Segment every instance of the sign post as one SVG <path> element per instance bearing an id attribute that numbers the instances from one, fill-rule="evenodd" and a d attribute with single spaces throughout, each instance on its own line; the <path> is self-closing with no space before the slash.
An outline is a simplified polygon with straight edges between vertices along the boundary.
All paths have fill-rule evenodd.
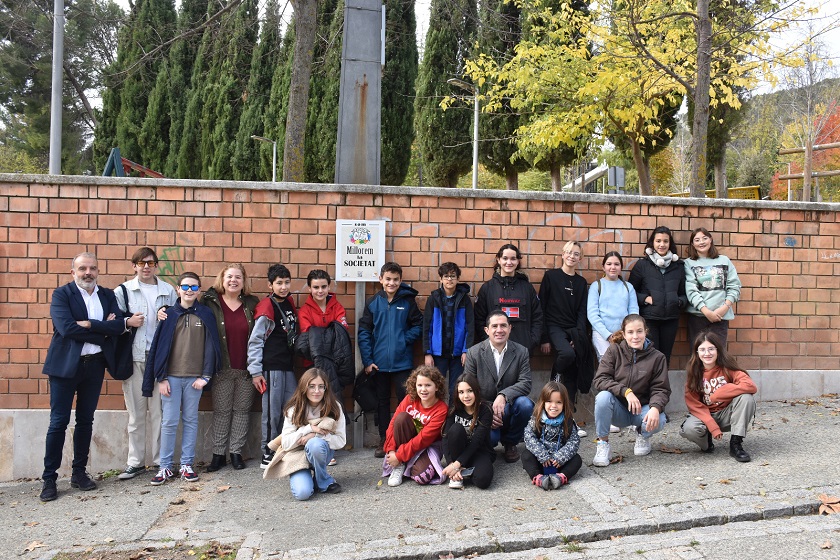
<path id="1" fill-rule="evenodd" d="M 385 262 L 385 250 L 386 220 L 346 220 L 338 219 L 336 223 L 336 281 L 355 282 L 355 340 L 356 372 L 361 371 L 363 366 L 358 345 L 359 323 L 365 307 L 365 283 L 378 281 L 380 268 Z M 353 430 L 353 446 L 360 448 L 364 446 L 364 422 L 355 422 Z M 361 412 L 357 403 L 354 403 L 354 418 L 359 416 Z"/>

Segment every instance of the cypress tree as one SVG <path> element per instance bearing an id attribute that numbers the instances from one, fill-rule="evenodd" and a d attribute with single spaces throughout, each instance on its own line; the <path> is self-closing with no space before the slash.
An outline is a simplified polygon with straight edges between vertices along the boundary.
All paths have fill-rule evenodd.
<path id="1" fill-rule="evenodd" d="M 294 18 L 286 30 L 272 79 L 271 90 L 268 104 L 263 119 L 263 127 L 266 137 L 277 140 L 277 146 L 278 176 L 282 168 L 285 132 L 285 127 L 291 78 L 291 69 L 293 62 L 294 38 Z M 270 146 L 262 145 L 260 152 L 260 175 L 270 177 L 272 170 L 272 155 Z"/>
<path id="2" fill-rule="evenodd" d="M 335 179 L 335 168 L 342 40 L 342 34 L 344 19 L 344 0 L 325 0 L 319 6 L 316 44 L 313 56 L 313 71 L 310 80 L 309 100 L 304 155 L 304 173 L 306 182 L 332 183 Z"/>
<path id="3" fill-rule="evenodd" d="M 518 173 L 528 168 L 527 161 L 519 157 L 511 161 L 517 149 L 514 139 L 516 131 L 520 124 L 520 117 L 506 101 L 499 112 L 488 115 L 483 115 L 479 122 L 479 135 L 482 140 L 479 149 L 479 159 L 486 168 L 495 174 L 505 177 L 507 188 L 511 190 L 518 190 Z M 505 0 L 490 0 L 482 5 L 481 13 L 482 21 L 482 31 L 479 35 L 479 49 L 501 63 L 513 56 L 515 48 L 521 37 L 521 7 Z"/>
<path id="4" fill-rule="evenodd" d="M 430 185 L 455 188 L 460 176 L 470 170 L 472 163 L 472 149 L 471 145 L 473 112 L 469 107 L 453 106 L 444 112 L 439 104 L 444 97 L 453 93 L 452 88 L 446 81 L 450 78 L 463 76 L 465 60 L 469 58 L 476 31 L 477 14 L 475 0 L 432 0 L 429 27 L 426 38 L 423 60 L 419 70 L 414 122 L 423 175 Z"/>
<path id="5" fill-rule="evenodd" d="M 264 135 L 263 116 L 269 100 L 273 74 L 279 60 L 281 49 L 281 29 L 280 8 L 277 0 L 269 0 L 261 32 L 260 40 L 254 52 L 251 64 L 251 74 L 248 84 L 234 150 L 232 165 L 234 180 L 259 180 L 259 146 L 251 139 L 252 135 Z"/>
<path id="6" fill-rule="evenodd" d="M 167 92 L 170 114 L 170 128 L 167 135 L 168 139 L 167 156 L 163 171 L 166 176 L 171 177 L 177 176 L 179 154 L 192 73 L 202 38 L 202 34 L 195 33 L 182 38 L 173 45 L 169 58 L 169 80 Z M 178 16 L 177 31 L 179 35 L 197 27 L 208 16 L 208 0 L 182 0 Z"/>
<path id="7" fill-rule="evenodd" d="M 386 27 L 386 60 L 382 81 L 381 134 L 381 157 L 380 182 L 384 185 L 402 185 L 406 177 L 411 157 L 411 148 L 414 138 L 414 112 L 415 84 L 418 74 L 418 54 L 416 40 L 415 6 L 413 0 L 387 0 L 386 5 L 387 22 Z"/>
<path id="8" fill-rule="evenodd" d="M 149 96 L 147 112 L 139 136 L 143 165 L 157 171 L 163 172 L 168 153 L 171 107 L 168 92 L 170 77 L 168 60 L 164 60 L 156 80 L 155 85 Z"/>
<path id="9" fill-rule="evenodd" d="M 148 103 L 149 93 L 154 87 L 158 70 L 168 51 L 164 50 L 155 55 L 144 59 L 145 53 L 151 51 L 173 36 L 176 20 L 176 15 L 173 0 L 137 0 L 124 37 L 118 47 L 118 58 L 121 81 L 118 86 L 120 97 L 120 104 L 116 122 L 116 141 L 124 157 L 138 161 L 143 157 L 139 141 L 140 131 L 145 119 Z"/>
<path id="10" fill-rule="evenodd" d="M 238 128 L 257 34 L 257 0 L 244 0 L 237 8 L 230 26 L 225 26 L 227 32 L 221 39 L 226 42 L 224 50 L 220 50 L 221 64 L 214 64 L 205 92 L 205 101 L 202 128 L 205 132 L 201 142 L 203 173 L 209 179 L 233 179 L 232 161 Z"/>

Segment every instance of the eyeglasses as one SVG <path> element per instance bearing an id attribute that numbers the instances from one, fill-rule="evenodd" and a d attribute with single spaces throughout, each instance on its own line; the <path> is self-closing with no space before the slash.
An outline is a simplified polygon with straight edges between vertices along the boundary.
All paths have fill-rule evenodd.
<path id="1" fill-rule="evenodd" d="M 697 353 L 700 354 L 715 354 L 718 350 L 714 347 L 710 348 L 698 348 Z"/>
<path id="2" fill-rule="evenodd" d="M 444 275 L 442 278 L 445 280 L 457 280 L 458 278 L 457 276 L 453 275 Z"/>
<path id="3" fill-rule="evenodd" d="M 572 257 L 580 259 L 579 258 L 581 257 L 581 253 L 579 252 L 577 252 L 565 251 L 565 254 Z"/>
<path id="4" fill-rule="evenodd" d="M 158 266 L 158 261 L 154 260 L 152 261 L 139 261 L 135 263 L 135 265 L 141 268 L 147 268 L 145 267 L 154 268 Z"/>
<path id="5" fill-rule="evenodd" d="M 316 391 L 320 391 L 321 392 L 325 391 L 326 387 L 325 385 L 317 385 L 312 384 L 308 385 L 308 390 Z"/>
<path id="6" fill-rule="evenodd" d="M 196 285 L 191 285 L 181 284 L 180 286 L 181 290 L 186 291 L 184 292 L 192 291 L 197 292 L 200 290 L 200 286 Z"/>

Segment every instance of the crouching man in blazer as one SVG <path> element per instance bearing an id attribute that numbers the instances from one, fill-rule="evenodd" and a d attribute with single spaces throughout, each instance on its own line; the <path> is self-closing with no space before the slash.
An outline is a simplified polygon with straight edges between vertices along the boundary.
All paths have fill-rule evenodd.
<path id="1" fill-rule="evenodd" d="M 482 399 L 491 404 L 493 411 L 493 421 L 491 433 L 491 446 L 495 447 L 501 441 L 504 446 L 504 458 L 507 463 L 519 462 L 520 456 L 516 445 L 523 440 L 524 430 L 533 412 L 534 404 L 528 396 L 531 389 L 531 372 L 528 349 L 510 339 L 511 325 L 507 316 L 502 310 L 495 310 L 487 317 L 485 330 L 489 338 L 469 348 L 465 363 L 464 373 L 475 375 L 479 382 Z"/>
<path id="2" fill-rule="evenodd" d="M 74 455 L 72 466 L 71 486 L 86 491 L 95 489 L 96 485 L 86 472 L 92 433 L 92 426 L 106 367 L 113 368 L 115 363 L 116 338 L 130 327 L 139 327 L 143 321 L 143 314 L 125 316 L 118 306 L 113 290 L 97 286 L 98 268 L 96 256 L 91 253 L 81 253 L 73 259 L 71 271 L 74 281 L 55 289 L 49 308 L 54 330 L 42 373 L 49 376 L 50 398 L 50 424 L 47 432 L 41 501 L 51 501 L 57 498 L 57 472 L 61 464 L 64 442 L 74 397 L 76 398 L 76 421 L 74 435 Z"/>

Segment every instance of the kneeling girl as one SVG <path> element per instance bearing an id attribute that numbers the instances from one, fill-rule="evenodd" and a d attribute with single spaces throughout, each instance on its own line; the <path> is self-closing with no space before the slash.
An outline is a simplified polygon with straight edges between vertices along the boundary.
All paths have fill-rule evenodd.
<path id="1" fill-rule="evenodd" d="M 470 478 L 475 486 L 483 489 L 489 487 L 493 477 L 493 462 L 496 456 L 490 445 L 490 434 L 493 417 L 492 407 L 482 399 L 477 378 L 471 374 L 462 374 L 455 381 L 454 385 L 456 393 L 452 398 L 453 404 L 445 425 L 443 439 L 444 453 L 448 463 L 442 473 L 450 479 L 449 488 L 462 489 L 464 478 Z"/>
<path id="2" fill-rule="evenodd" d="M 388 485 L 393 487 L 401 484 L 404 476 L 408 476 L 420 484 L 439 484 L 445 480 L 441 463 L 442 452 L 441 435 L 448 409 L 445 400 L 445 381 L 437 368 L 423 365 L 415 369 L 406 382 L 406 396 L 398 406 L 387 429 L 385 442 L 383 446 L 385 453 L 382 476 L 388 476 Z"/>
<path id="3" fill-rule="evenodd" d="M 533 484 L 546 490 L 556 489 L 568 483 L 581 467 L 582 460 L 578 453 L 580 442 L 577 425 L 572 417 L 573 406 L 566 389 L 561 383 L 549 382 L 543 387 L 524 435 L 526 449 L 522 454 L 522 464 L 531 479 Z"/>
<path id="4" fill-rule="evenodd" d="M 328 384 L 326 374 L 318 368 L 310 368 L 302 376 L 295 391 L 286 408 L 285 419 L 281 434 L 282 450 L 293 450 L 302 444 L 308 466 L 291 473 L 290 480 L 291 491 L 296 500 L 305 500 L 311 497 L 316 490 L 325 493 L 337 493 L 341 491 L 341 487 L 327 471 L 327 466 L 334 454 L 335 450 L 343 448 L 346 443 L 346 431 L 344 415 L 341 405 Z M 282 459 L 289 459 L 289 453 Z"/>

